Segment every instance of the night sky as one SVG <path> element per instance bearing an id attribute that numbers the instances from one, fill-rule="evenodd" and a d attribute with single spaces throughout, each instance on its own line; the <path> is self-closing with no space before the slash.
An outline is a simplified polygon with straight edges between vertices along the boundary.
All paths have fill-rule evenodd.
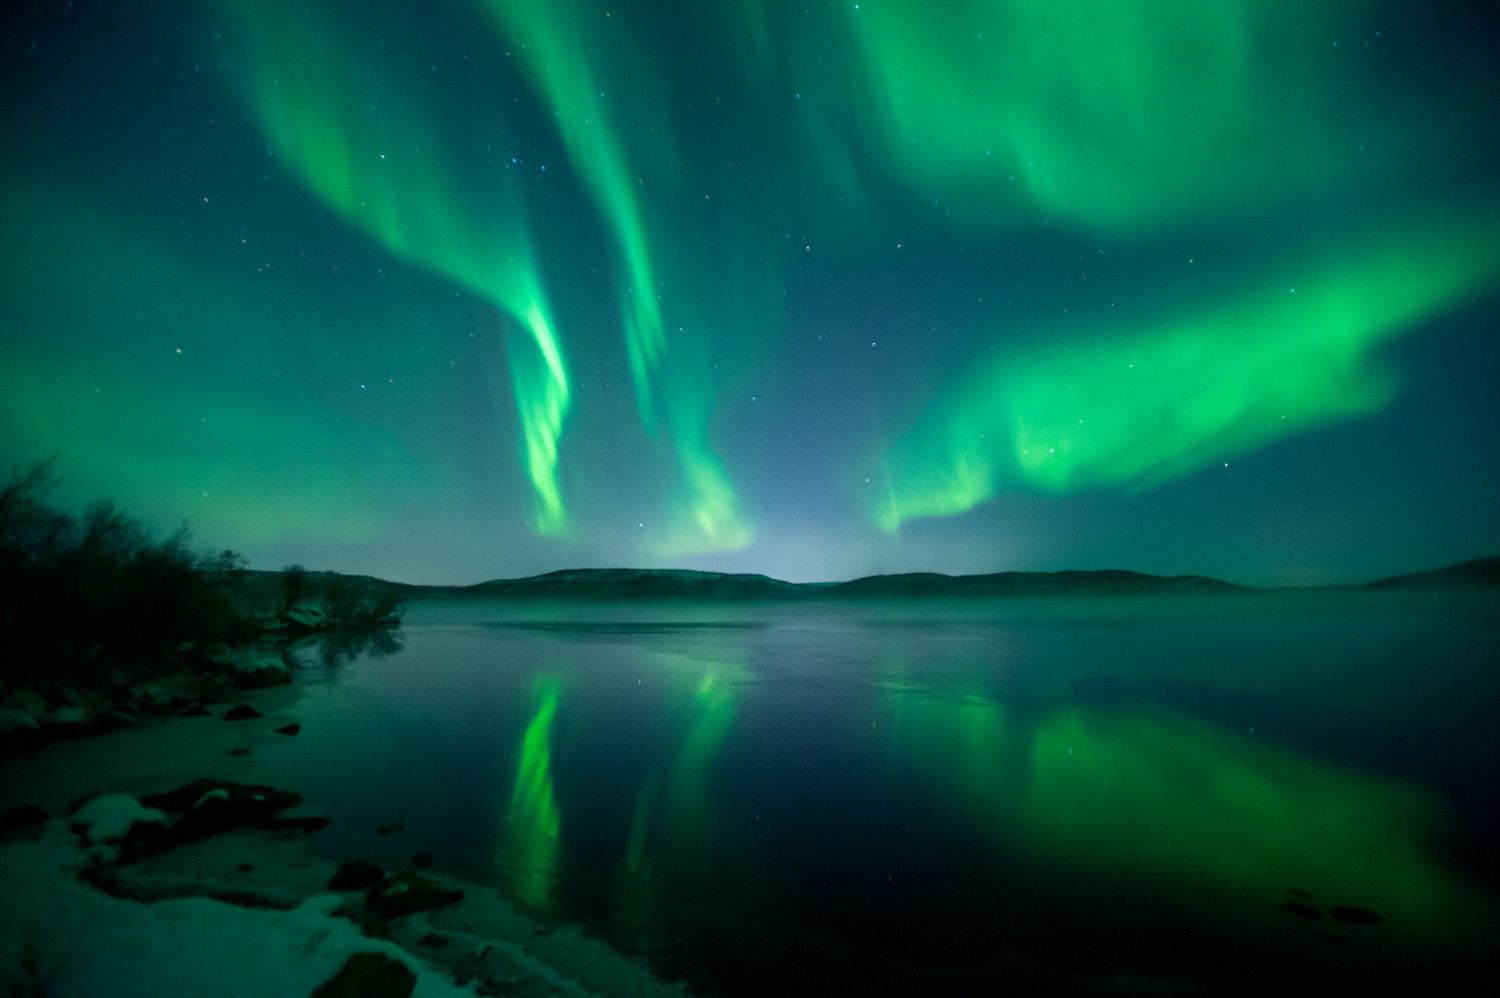
<path id="1" fill-rule="evenodd" d="M 72 2 L 8 4 L 0 43 L 0 468 L 59 455 L 57 501 L 73 508 L 104 497 L 165 532 L 185 521 L 203 546 L 234 548 L 261 569 L 296 563 L 415 582 L 466 583 L 580 566 L 690 567 L 823 581 L 881 572 L 1122 568 L 1266 584 L 1357 581 L 1500 552 L 1500 39 L 1491 3 L 1004 0 L 741 1 Z"/>

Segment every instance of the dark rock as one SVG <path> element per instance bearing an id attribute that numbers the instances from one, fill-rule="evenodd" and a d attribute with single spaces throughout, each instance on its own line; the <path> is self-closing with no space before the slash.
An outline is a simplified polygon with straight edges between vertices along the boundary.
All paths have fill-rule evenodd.
<path id="1" fill-rule="evenodd" d="M 1321 919 L 1322 911 L 1313 905 L 1300 901 L 1286 901 L 1277 906 L 1278 910 L 1286 914 L 1311 920 Z"/>
<path id="2" fill-rule="evenodd" d="M 230 721 L 235 721 L 259 718 L 264 717 L 258 710 L 246 704 L 239 704 L 229 709 L 222 717 L 223 720 Z"/>
<path id="3" fill-rule="evenodd" d="M 278 733 L 289 736 L 295 736 L 301 731 L 301 725 L 297 723 L 292 723 L 276 729 L 274 733 Z"/>
<path id="4" fill-rule="evenodd" d="M 464 895 L 462 891 L 443 888 L 437 883 L 414 872 L 409 871 L 391 876 L 372 886 L 366 894 L 367 905 L 375 914 L 389 918 L 399 917 L 455 903 L 463 899 Z"/>
<path id="5" fill-rule="evenodd" d="M 278 805 L 277 810 L 283 810 L 301 802 L 300 794 L 278 790 L 267 785 L 252 785 L 208 778 L 198 778 L 172 791 L 141 797 L 142 805 L 168 811 L 184 812 L 195 807 L 209 791 L 222 790 L 232 798 L 262 799 Z"/>
<path id="6" fill-rule="evenodd" d="M 301 795 L 264 785 L 252 785 L 202 778 L 191 782 L 176 790 L 143 798 L 142 805 L 168 811 L 182 812 L 182 816 L 170 827 L 171 837 L 178 842 L 191 842 L 224 832 L 269 821 L 281 811 L 301 803 Z"/>
<path id="7" fill-rule="evenodd" d="M 205 778 L 198 778 L 174 790 L 140 797 L 141 805 L 167 811 L 184 812 L 200 799 L 205 792 L 225 786 L 222 781 Z"/>
<path id="8" fill-rule="evenodd" d="M 416 976 L 404 963 L 380 953 L 357 953 L 350 957 L 336 975 L 318 987 L 313 993 L 312 998 L 408 998 L 415 990 Z"/>
<path id="9" fill-rule="evenodd" d="M 450 940 L 435 933 L 429 933 L 418 940 L 418 944 L 441 950 L 449 945 Z"/>
<path id="10" fill-rule="evenodd" d="M 251 750 L 243 747 L 236 747 L 227 750 L 227 755 L 239 757 L 248 756 L 251 754 Z"/>
<path id="11" fill-rule="evenodd" d="M 386 836 L 405 829 L 404 823 L 397 822 L 381 826 L 377 831 L 378 835 Z"/>
<path id="12" fill-rule="evenodd" d="M 283 817 L 260 823 L 256 827 L 261 830 L 276 832 L 292 831 L 307 832 L 319 831 L 330 823 L 330 818 L 309 816 L 308 817 Z"/>
<path id="13" fill-rule="evenodd" d="M 1329 910 L 1329 914 L 1336 920 L 1352 925 L 1373 925 L 1382 921 L 1382 917 L 1377 913 L 1371 910 L 1359 907 L 1347 905 L 1337 905 Z"/>
<path id="14" fill-rule="evenodd" d="M 39 825 L 47 820 L 49 816 L 48 812 L 38 806 L 22 804 L 11 808 L 0 815 L 0 830 L 10 831 L 33 827 Z"/>
<path id="15" fill-rule="evenodd" d="M 330 880 L 327 887 L 332 890 L 356 890 L 365 888 L 378 883 L 384 878 L 384 871 L 373 864 L 362 860 L 355 860 L 344 863 Z"/>
<path id="16" fill-rule="evenodd" d="M 411 859 L 411 865 L 416 868 L 427 869 L 433 865 L 434 857 L 432 853 L 427 852 L 414 855 Z"/>
<path id="17" fill-rule="evenodd" d="M 22 752 L 46 744 L 50 739 L 51 733 L 43 730 L 39 727 L 19 727 L 6 731 L 0 731 L 0 755 L 5 755 Z"/>
<path id="18" fill-rule="evenodd" d="M 175 845 L 173 833 L 163 824 L 158 822 L 138 821 L 132 827 L 128 835 L 119 844 L 118 862 L 125 865 L 136 863 L 154 854 L 165 851 Z"/>

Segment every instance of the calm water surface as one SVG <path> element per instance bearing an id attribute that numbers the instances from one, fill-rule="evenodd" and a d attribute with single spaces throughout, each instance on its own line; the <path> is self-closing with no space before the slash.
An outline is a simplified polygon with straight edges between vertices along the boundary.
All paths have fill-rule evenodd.
<path id="1" fill-rule="evenodd" d="M 418 604 L 408 609 L 399 653 L 304 669 L 293 707 L 303 734 L 257 755 L 258 777 L 301 791 L 335 822 L 311 841 L 319 853 L 400 865 L 415 852 L 432 852 L 443 871 L 500 887 L 544 917 L 579 920 L 706 993 L 812 992 L 835 980 L 877 991 L 966 994 L 1008 984 L 1036 991 L 1193 989 L 1231 991 L 1344 982 L 1374 986 L 1446 974 L 1451 983 L 1495 971 L 1500 709 L 1500 608 L 1492 595 L 1269 595 L 1186 599 L 1109 599 L 817 606 Z"/>

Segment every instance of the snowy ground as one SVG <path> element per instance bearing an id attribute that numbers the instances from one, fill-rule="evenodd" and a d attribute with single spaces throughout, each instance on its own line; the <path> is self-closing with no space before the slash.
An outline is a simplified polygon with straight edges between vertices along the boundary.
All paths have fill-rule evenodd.
<path id="1" fill-rule="evenodd" d="M 372 917 L 361 891 L 329 891 L 334 865 L 305 851 L 301 834 L 245 829 L 174 847 L 135 864 L 113 865 L 108 843 L 136 820 L 154 818 L 135 798 L 179 786 L 198 775 L 235 776 L 214 770 L 236 761 L 225 749 L 241 736 L 218 718 L 191 718 L 56 745 L 0 762 L 0 812 L 22 803 L 39 805 L 53 816 L 43 825 L 7 834 L 0 846 L 0 992 L 16 995 L 85 996 L 321 996 L 335 993 L 320 990 L 355 953 L 378 953 L 404 964 L 416 978 L 411 994 L 434 997 L 460 994 L 679 996 L 682 986 L 661 984 L 646 967 L 570 926 L 546 927 L 523 914 L 493 889 L 422 872 L 446 888 L 465 892 L 460 903 L 391 919 Z M 93 806 L 94 834 L 78 833 L 74 804 L 89 794 L 130 794 Z M 265 691 L 255 702 L 269 714 L 289 699 L 285 691 Z"/>
<path id="2" fill-rule="evenodd" d="M 38 841 L 12 843 L 0 848 L 0 893 L 6 898 L 0 916 L 0 952 L 5 956 L 0 974 L 11 993 L 63 996 L 138 996 L 197 998 L 207 995 L 234 995 L 248 998 L 310 995 L 355 953 L 380 952 L 403 961 L 416 975 L 415 996 L 473 995 L 472 988 L 457 988 L 445 974 L 418 961 L 392 942 L 364 937 L 358 924 L 332 914 L 345 900 L 340 894 L 318 893 L 290 911 L 251 909 L 199 896 L 145 903 L 114 898 L 79 881 L 75 871 L 86 857 L 62 820 L 53 820 Z"/>

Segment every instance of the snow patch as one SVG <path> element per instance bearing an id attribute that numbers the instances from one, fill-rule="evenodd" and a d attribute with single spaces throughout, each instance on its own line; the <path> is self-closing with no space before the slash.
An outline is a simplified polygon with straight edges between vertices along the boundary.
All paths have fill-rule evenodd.
<path id="1" fill-rule="evenodd" d="M 229 793 L 226 789 L 220 788 L 212 790 L 206 792 L 193 803 L 192 808 L 197 808 L 212 800 L 222 800 L 227 802 L 231 799 Z"/>
<path id="2" fill-rule="evenodd" d="M 332 914 L 345 900 L 339 895 L 318 895 L 290 911 L 250 910 L 207 898 L 169 899 L 148 904 L 111 897 L 80 883 L 73 871 L 85 856 L 70 844 L 64 832 L 0 848 L 0 931 L 0 983 L 45 987 L 45 993 L 113 997 L 192 998 L 215 994 L 260 998 L 308 995 L 337 972 L 354 953 L 379 952 L 403 963 L 417 975 L 416 998 L 449 998 L 474 995 L 472 988 L 460 988 L 393 943 L 365 936 L 357 925 Z"/>
<path id="3" fill-rule="evenodd" d="M 39 729 L 39 724 L 35 717 L 26 710 L 11 708 L 2 708 L 0 712 L 0 733 L 9 733 L 23 728 L 34 730 Z"/>
<path id="4" fill-rule="evenodd" d="M 125 839 L 136 822 L 152 822 L 165 824 L 166 816 L 161 810 L 143 807 L 135 798 L 125 794 L 104 794 L 94 798 L 82 806 L 72 816 L 71 821 L 74 826 L 83 826 L 86 839 L 94 844 Z"/>
<path id="5" fill-rule="evenodd" d="M 51 712 L 50 719 L 53 723 L 66 724 L 79 724 L 88 722 L 91 718 L 89 711 L 84 706 L 70 705 L 57 708 Z"/>

